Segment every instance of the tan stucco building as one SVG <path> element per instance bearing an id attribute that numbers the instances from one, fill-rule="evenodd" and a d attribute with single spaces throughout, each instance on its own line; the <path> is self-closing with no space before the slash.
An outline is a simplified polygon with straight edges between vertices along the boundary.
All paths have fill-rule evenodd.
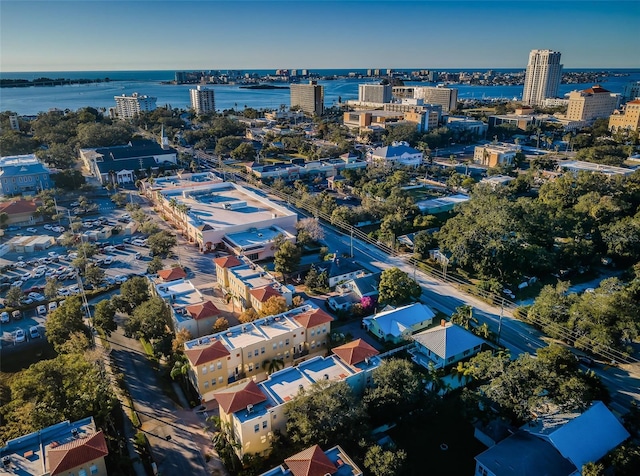
<path id="1" fill-rule="evenodd" d="M 622 113 L 615 113 L 609 117 L 609 130 L 615 132 L 619 130 L 636 131 L 640 131 L 640 99 L 632 100 L 626 104 Z"/>
<path id="2" fill-rule="evenodd" d="M 569 102 L 567 110 L 566 119 L 573 121 L 581 121 L 592 122 L 596 119 L 610 116 L 616 108 L 618 103 L 618 95 L 614 94 L 598 85 L 592 87 L 581 91 L 574 91 L 569 94 Z"/>

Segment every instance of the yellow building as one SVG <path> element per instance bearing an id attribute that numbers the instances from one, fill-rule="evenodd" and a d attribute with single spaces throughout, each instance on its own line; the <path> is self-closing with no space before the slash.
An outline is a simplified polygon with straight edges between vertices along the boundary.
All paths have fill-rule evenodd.
<path id="1" fill-rule="evenodd" d="M 269 373 L 283 367 L 288 367 L 310 356 L 323 355 L 327 352 L 328 339 L 332 317 L 322 310 L 306 305 L 278 315 L 268 317 L 230 328 L 225 331 L 190 341 L 185 344 L 185 353 L 190 365 L 188 376 L 204 402 L 213 400 L 213 393 L 246 379 L 261 381 L 267 378 Z"/>
<path id="2" fill-rule="evenodd" d="M 569 94 L 569 101 L 567 110 L 566 119 L 573 121 L 581 121 L 592 122 L 598 118 L 609 117 L 617 107 L 618 101 L 618 96 L 605 89 L 598 85 L 592 87 L 581 91 L 574 91 Z"/>
<path id="3" fill-rule="evenodd" d="M 640 131 L 640 98 L 627 103 L 624 108 L 624 113 L 615 113 L 609 117 L 609 131 L 615 132 L 619 130 L 636 131 Z"/>
<path id="4" fill-rule="evenodd" d="M 498 145 L 500 144 L 487 144 L 480 146 L 476 146 L 474 150 L 474 162 L 489 167 L 494 167 L 500 165 L 508 165 L 512 164 L 518 149 L 515 147 L 508 144 Z"/>

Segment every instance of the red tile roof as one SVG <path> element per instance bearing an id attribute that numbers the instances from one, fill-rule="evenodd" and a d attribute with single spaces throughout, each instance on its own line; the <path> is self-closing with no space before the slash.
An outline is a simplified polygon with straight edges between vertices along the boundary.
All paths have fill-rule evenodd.
<path id="1" fill-rule="evenodd" d="M 317 326 L 323 324 L 331 322 L 335 319 L 324 311 L 318 308 L 313 309 L 294 316 L 294 319 L 305 328 L 309 328 Z"/>
<path id="2" fill-rule="evenodd" d="M 640 99 L 637 99 L 627 102 L 627 104 L 640 104 Z"/>
<path id="3" fill-rule="evenodd" d="M 583 90 L 583 92 L 589 94 L 605 93 L 609 93 L 611 92 L 603 88 L 599 85 L 594 85 L 593 87 Z"/>
<path id="4" fill-rule="evenodd" d="M 230 268 L 241 265 L 242 263 L 234 256 L 227 256 L 223 257 L 217 258 L 213 260 L 216 265 L 221 267 L 222 268 Z"/>
<path id="5" fill-rule="evenodd" d="M 173 267 L 175 268 L 159 270 L 157 274 L 161 278 L 166 282 L 186 278 L 187 274 L 181 267 Z"/>
<path id="6" fill-rule="evenodd" d="M 205 301 L 205 302 L 185 307 L 187 311 L 191 316 L 192 318 L 197 320 L 204 319 L 215 316 L 221 314 L 220 310 L 210 301 Z"/>
<path id="7" fill-rule="evenodd" d="M 209 345 L 190 349 L 185 349 L 185 354 L 192 365 L 196 366 L 229 356 L 230 354 L 226 347 L 220 341 L 216 340 Z"/>
<path id="8" fill-rule="evenodd" d="M 377 350 L 360 338 L 354 341 L 332 349 L 333 353 L 342 359 L 342 360 L 350 365 L 355 365 L 364 361 L 365 359 L 380 354 Z"/>
<path id="9" fill-rule="evenodd" d="M 53 448 L 49 448 L 47 456 L 50 475 L 53 476 L 65 473 L 72 469 L 102 457 L 108 455 L 108 451 L 106 441 L 103 433 L 100 431 L 89 437 L 76 439 L 68 443 Z"/>
<path id="10" fill-rule="evenodd" d="M 254 405 L 266 401 L 266 397 L 262 392 L 258 386 L 253 380 L 249 380 L 247 384 L 243 386 L 232 387 L 230 390 L 219 392 L 214 394 L 214 398 L 218 401 L 220 407 L 224 410 L 226 414 L 230 414 L 246 408 L 250 404 Z"/>
<path id="11" fill-rule="evenodd" d="M 0 212 L 5 212 L 9 215 L 19 214 L 24 213 L 32 213 L 36 210 L 38 206 L 36 202 L 32 200 L 19 199 L 6 202 L 0 203 Z"/>
<path id="12" fill-rule="evenodd" d="M 326 455 L 319 445 L 314 446 L 306 449 L 301 452 L 290 457 L 284 460 L 289 469 L 294 476 L 324 476 L 327 474 L 333 474 L 337 468 Z"/>
<path id="13" fill-rule="evenodd" d="M 252 296 L 256 298 L 259 302 L 263 303 L 267 301 L 270 297 L 277 296 L 281 296 L 281 293 L 276 290 L 270 285 L 255 289 L 252 289 L 249 291 Z"/>

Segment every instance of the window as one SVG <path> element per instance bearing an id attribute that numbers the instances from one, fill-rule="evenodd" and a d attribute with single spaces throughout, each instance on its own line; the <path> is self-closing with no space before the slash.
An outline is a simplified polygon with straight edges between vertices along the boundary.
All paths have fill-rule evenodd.
<path id="1" fill-rule="evenodd" d="M 464 357 L 465 356 L 469 355 L 470 351 L 471 350 L 465 350 L 463 353 Z"/>
<path id="2" fill-rule="evenodd" d="M 255 365 L 255 369 L 258 370 L 260 369 L 260 364 L 258 361 Z"/>
<path id="3" fill-rule="evenodd" d="M 254 351 L 254 356 L 258 356 L 259 355 L 259 351 L 260 350 L 256 349 Z"/>
<path id="4" fill-rule="evenodd" d="M 288 346 L 290 342 L 289 339 L 286 339 L 285 341 L 285 345 L 287 345 Z"/>
<path id="5" fill-rule="evenodd" d="M 267 424 L 268 424 L 266 420 L 262 422 L 262 428 L 265 429 L 267 428 Z"/>
<path id="6" fill-rule="evenodd" d="M 277 343 L 275 343 L 274 342 L 273 347 L 274 350 L 277 349 Z"/>
<path id="7" fill-rule="evenodd" d="M 261 354 L 264 354 L 265 352 L 265 347 L 261 347 Z"/>
<path id="8" fill-rule="evenodd" d="M 208 367 L 204 366 L 202 368 L 202 372 L 203 376 L 205 374 L 207 374 L 207 368 Z"/>
<path id="9" fill-rule="evenodd" d="M 259 424 L 255 424 L 254 427 L 254 432 L 257 432 L 255 433 L 259 432 L 260 428 L 260 425 Z"/>
<path id="10" fill-rule="evenodd" d="M 223 362 L 219 361 L 217 363 L 217 368 L 219 371 L 222 367 L 222 363 Z"/>
<path id="11" fill-rule="evenodd" d="M 253 363 L 250 363 L 248 368 L 249 372 L 252 372 L 254 367 Z"/>
<path id="12" fill-rule="evenodd" d="M 285 357 L 288 359 L 290 355 L 289 351 L 286 351 L 285 353 Z"/>
<path id="13" fill-rule="evenodd" d="M 453 362 L 454 358 L 455 357 L 449 357 L 447 360 L 448 364 L 449 363 Z"/>
<path id="14" fill-rule="evenodd" d="M 82 469 L 81 468 L 78 472 L 78 476 L 87 476 L 87 474 L 86 470 Z"/>
<path id="15" fill-rule="evenodd" d="M 311 336 L 314 336 L 315 334 L 315 330 L 312 330 L 311 332 Z"/>
<path id="16" fill-rule="evenodd" d="M 93 474 L 97 474 L 98 472 L 98 467 L 96 465 L 92 465 L 91 467 L 90 465 L 90 473 Z"/>
<path id="17" fill-rule="evenodd" d="M 483 465 L 478 464 L 478 474 L 481 476 L 488 476 L 489 473 L 488 473 L 487 469 L 482 466 Z"/>
<path id="18" fill-rule="evenodd" d="M 250 358 L 252 356 L 252 352 L 250 350 L 247 354 L 247 358 Z"/>
<path id="19" fill-rule="evenodd" d="M 216 380 L 215 378 L 211 380 L 211 385 L 214 386 L 216 385 Z"/>
<path id="20" fill-rule="evenodd" d="M 223 381 L 223 377 L 221 376 L 219 377 L 218 378 L 218 383 L 222 383 Z"/>
<path id="21" fill-rule="evenodd" d="M 210 364 L 209 369 L 210 372 L 214 372 L 215 370 L 215 364 L 211 363 L 213 364 Z"/>
<path id="22" fill-rule="evenodd" d="M 326 333 L 327 331 L 326 327 L 323 327 L 322 332 L 322 333 Z"/>
<path id="23" fill-rule="evenodd" d="M 283 341 L 279 341 L 279 347 L 282 348 L 284 344 L 283 345 Z"/>
<path id="24" fill-rule="evenodd" d="M 204 381 L 204 388 L 207 389 L 209 388 L 209 381 Z"/>
<path id="25" fill-rule="evenodd" d="M 311 348 L 314 349 L 316 345 L 314 340 L 311 345 Z"/>

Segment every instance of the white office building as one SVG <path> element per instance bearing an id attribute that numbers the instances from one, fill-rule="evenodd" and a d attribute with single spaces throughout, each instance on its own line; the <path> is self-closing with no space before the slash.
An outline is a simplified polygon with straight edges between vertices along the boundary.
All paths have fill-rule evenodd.
<path id="1" fill-rule="evenodd" d="M 124 94 L 121 96 L 115 96 L 117 117 L 121 119 L 130 119 L 136 117 L 140 112 L 144 111 L 146 112 L 155 110 L 157 98 L 145 95 L 140 95 L 135 91 L 131 96 L 127 96 Z"/>
<path id="2" fill-rule="evenodd" d="M 413 96 L 416 99 L 422 99 L 426 103 L 438 105 L 442 105 L 442 111 L 445 113 L 455 110 L 457 106 L 458 94 L 458 89 L 452 88 L 448 88 L 441 86 L 435 87 L 414 87 Z"/>
<path id="3" fill-rule="evenodd" d="M 562 73 L 562 66 L 560 63 L 561 53 L 549 50 L 531 50 L 525 76 L 525 82 L 522 100 L 524 104 L 535 105 L 539 105 L 543 103 L 546 98 L 553 98 L 557 96 Z"/>
<path id="4" fill-rule="evenodd" d="M 215 90 L 198 85 L 195 89 L 190 89 L 191 108 L 198 114 L 205 114 L 211 112 L 215 112 L 215 96 L 214 91 Z"/>
<path id="5" fill-rule="evenodd" d="M 392 88 L 391 84 L 359 84 L 358 101 L 362 102 L 377 103 L 387 103 L 391 102 L 392 94 Z"/>

